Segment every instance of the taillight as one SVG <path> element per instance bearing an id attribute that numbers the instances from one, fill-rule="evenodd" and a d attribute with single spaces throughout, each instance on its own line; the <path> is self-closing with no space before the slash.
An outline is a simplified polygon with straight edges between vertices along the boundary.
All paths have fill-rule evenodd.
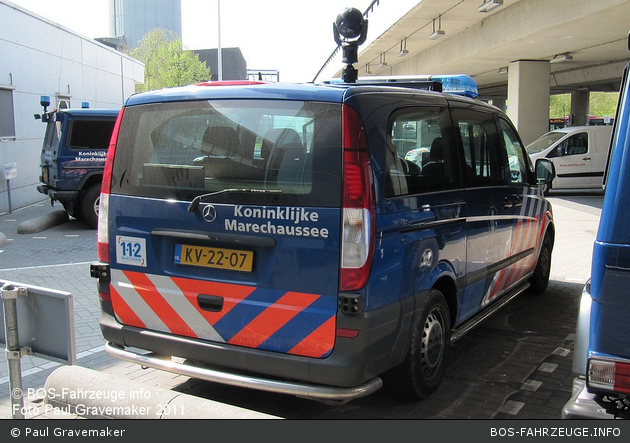
<path id="1" fill-rule="evenodd" d="M 342 110 L 343 185 L 343 233 L 341 250 L 340 291 L 350 291 L 359 289 L 365 285 L 369 277 L 373 255 L 375 230 L 375 207 L 370 158 L 368 149 L 366 133 L 360 116 L 354 109 L 347 105 L 343 105 Z"/>
<path id="2" fill-rule="evenodd" d="M 624 362 L 591 358 L 588 364 L 588 377 L 587 381 L 589 387 L 606 391 L 626 394 L 630 394 L 630 362 Z"/>
<path id="3" fill-rule="evenodd" d="M 119 114 L 114 127 L 110 141 L 101 185 L 101 195 L 99 205 L 99 211 L 97 239 L 97 249 L 98 259 L 103 262 L 108 263 L 110 259 L 109 254 L 109 238 L 108 225 L 109 199 L 111 188 L 111 179 L 114 159 L 120 126 L 125 108 L 123 107 Z"/>

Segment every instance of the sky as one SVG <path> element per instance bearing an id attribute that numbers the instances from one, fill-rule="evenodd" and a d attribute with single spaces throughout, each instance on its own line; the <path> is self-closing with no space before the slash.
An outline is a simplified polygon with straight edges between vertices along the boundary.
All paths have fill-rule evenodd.
<path id="1" fill-rule="evenodd" d="M 354 7 L 364 12 L 370 4 L 370 0 L 182 0 L 182 41 L 185 49 L 200 49 L 217 48 L 219 40 L 218 12 L 220 7 L 220 34 L 221 48 L 240 47 L 249 69 L 265 69 L 278 70 L 282 82 L 310 82 L 337 46 L 333 39 L 333 23 L 340 12 L 346 7 Z M 87 37 L 93 38 L 109 36 L 108 0 L 7 0 Z M 363 48 L 384 32 L 420 0 L 381 0 L 369 15 L 368 39 Z M 342 68 L 340 52 L 316 80 L 320 81 L 331 77 Z"/>

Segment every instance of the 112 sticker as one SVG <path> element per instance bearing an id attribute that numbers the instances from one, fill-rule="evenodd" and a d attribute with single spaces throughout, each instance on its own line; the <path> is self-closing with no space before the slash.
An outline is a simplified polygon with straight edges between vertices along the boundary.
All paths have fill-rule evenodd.
<path id="1" fill-rule="evenodd" d="M 146 267 L 146 240 L 142 238 L 122 236 L 116 236 L 116 258 L 118 263 L 136 266 Z"/>

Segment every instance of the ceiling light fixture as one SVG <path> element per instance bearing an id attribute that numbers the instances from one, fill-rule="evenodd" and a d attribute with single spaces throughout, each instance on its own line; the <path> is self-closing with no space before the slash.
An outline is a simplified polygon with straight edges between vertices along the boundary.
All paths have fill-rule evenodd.
<path id="1" fill-rule="evenodd" d="M 478 8 L 478 12 L 486 13 L 493 9 L 502 5 L 503 5 L 503 0 L 485 0 Z"/>
<path id="2" fill-rule="evenodd" d="M 440 38 L 445 35 L 445 30 L 444 32 L 441 28 L 441 16 L 442 15 L 438 16 L 438 28 L 436 31 L 435 23 L 436 19 L 433 19 L 433 32 L 429 37 L 429 39 L 434 40 L 436 40 Z"/>
<path id="3" fill-rule="evenodd" d="M 554 56 L 550 61 L 550 63 L 559 63 L 569 61 L 573 59 L 573 57 L 567 53 L 563 54 L 559 54 Z"/>
<path id="4" fill-rule="evenodd" d="M 508 73 L 508 69 L 507 67 L 503 67 L 499 69 L 498 72 L 499 75 L 503 75 Z"/>
<path id="5" fill-rule="evenodd" d="M 383 67 L 388 66 L 388 64 L 385 60 L 385 55 L 383 52 L 380 56 L 380 61 L 378 67 Z"/>
<path id="6" fill-rule="evenodd" d="M 398 54 L 399 57 L 403 57 L 407 55 L 409 52 L 406 47 L 406 37 L 404 40 L 404 48 L 403 45 L 403 40 L 401 40 L 400 46 L 400 50 Z"/>

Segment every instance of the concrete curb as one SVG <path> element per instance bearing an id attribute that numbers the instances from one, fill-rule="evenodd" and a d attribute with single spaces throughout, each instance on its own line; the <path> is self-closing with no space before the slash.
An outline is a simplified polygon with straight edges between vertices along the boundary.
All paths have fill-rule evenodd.
<path id="1" fill-rule="evenodd" d="M 106 418 L 113 419 L 279 419 L 277 417 L 189 395 L 163 388 L 145 385 L 115 376 L 74 365 L 59 367 L 49 375 L 45 383 L 46 401 L 49 406 L 87 418 L 100 419 Z"/>
<path id="2" fill-rule="evenodd" d="M 53 211 L 44 215 L 37 217 L 33 219 L 24 221 L 20 223 L 17 229 L 17 234 L 28 234 L 37 233 L 50 228 L 67 222 L 69 219 L 67 212 L 60 210 L 58 211 Z"/>

